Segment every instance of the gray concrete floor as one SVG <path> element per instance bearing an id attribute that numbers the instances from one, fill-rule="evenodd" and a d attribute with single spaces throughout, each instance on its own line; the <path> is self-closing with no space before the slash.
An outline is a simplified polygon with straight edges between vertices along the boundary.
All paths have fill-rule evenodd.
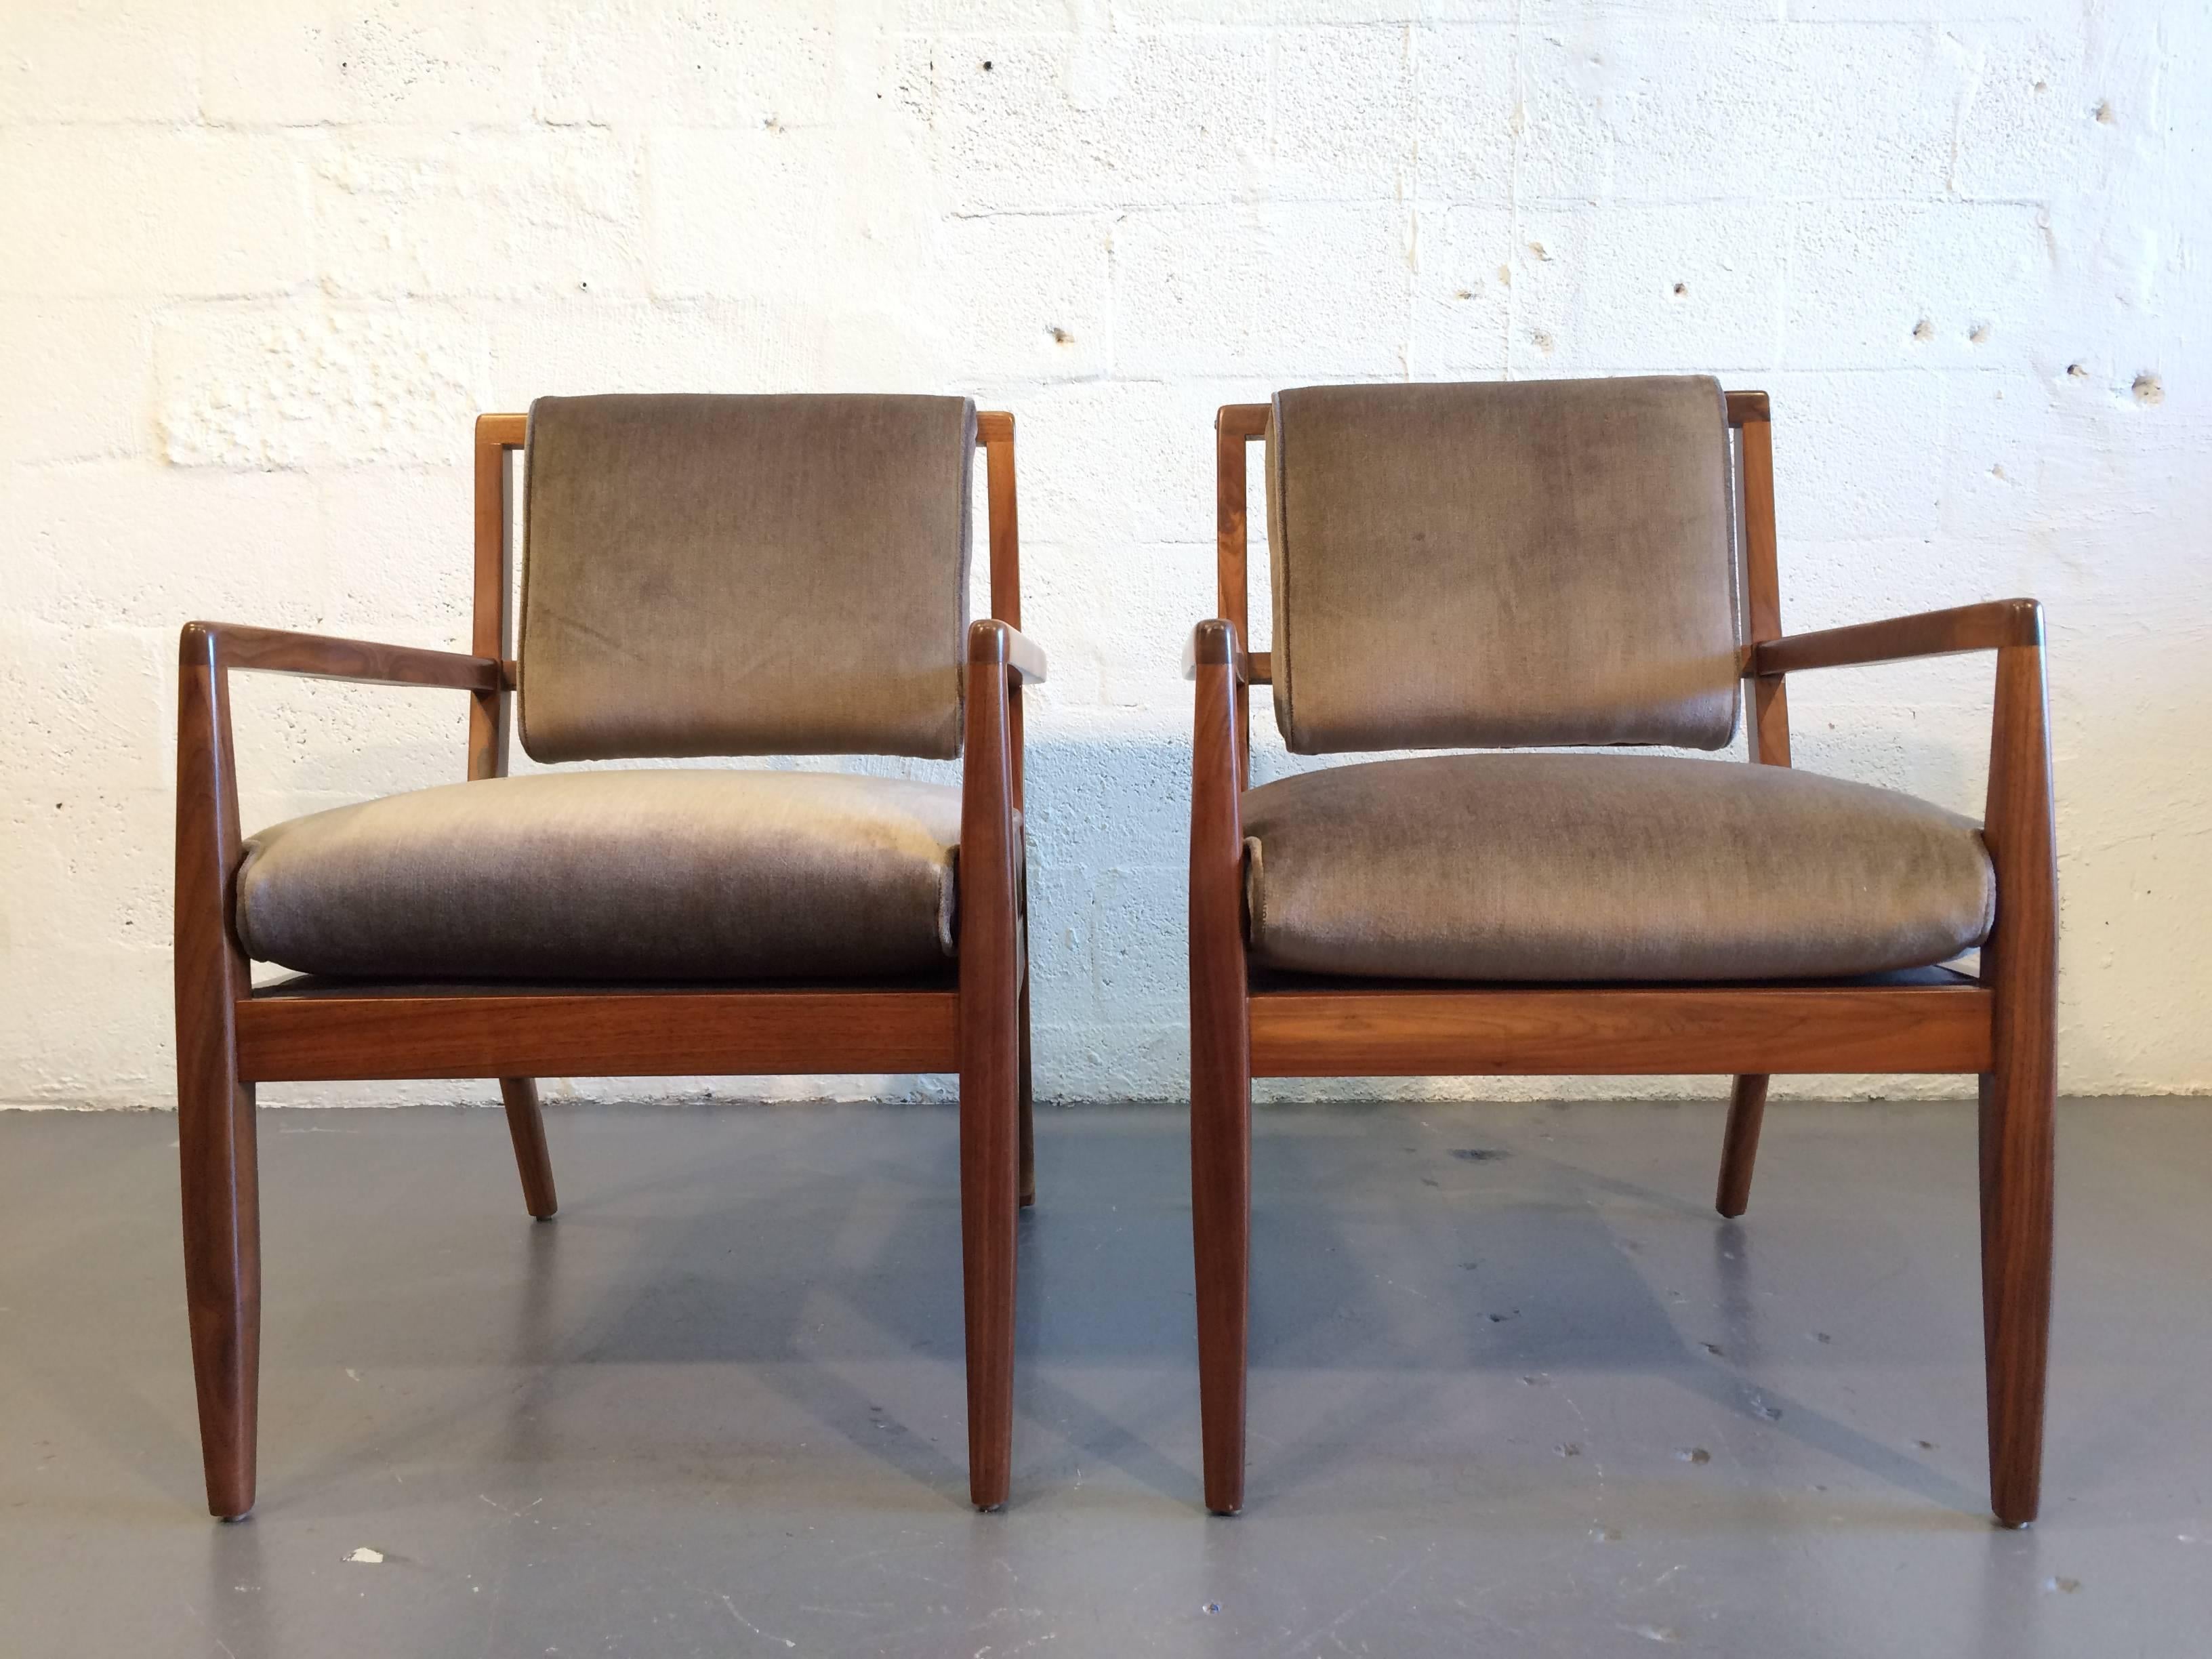
<path id="1" fill-rule="evenodd" d="M 1249 1654 L 2173 1655 L 2212 1652 L 2212 1106 L 2081 1101 L 2062 1113 L 2058 1292 L 2044 1522 L 2006 1534 L 1985 1518 L 1972 1109 L 1960 1105 L 1776 1105 L 1750 1216 L 1731 1225 L 1710 1212 L 1720 1107 L 1453 1105 L 1262 1109 L 1257 1136 L 1250 1509 L 1226 1522 L 1200 1513 L 1182 1115 L 1140 1107 L 1042 1114 L 1040 1208 L 1024 1221 L 1015 1503 L 985 1517 L 965 1506 L 952 1114 L 859 1107 L 556 1109 L 551 1131 L 565 1209 L 550 1226 L 524 1217 L 499 1116 L 470 1109 L 264 1113 L 266 1298 L 259 1510 L 233 1527 L 203 1513 L 177 1255 L 173 1121 L 155 1115 L 0 1115 L 0 1651 L 9 1655 Z"/>

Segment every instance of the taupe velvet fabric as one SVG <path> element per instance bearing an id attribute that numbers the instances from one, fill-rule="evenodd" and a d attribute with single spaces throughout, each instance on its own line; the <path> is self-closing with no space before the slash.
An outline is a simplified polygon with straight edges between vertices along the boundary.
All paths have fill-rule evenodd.
<path id="1" fill-rule="evenodd" d="M 1740 629 L 1724 396 L 1707 376 L 1492 383 L 1318 386 L 1278 393 L 1267 438 L 1268 521 L 1274 606 L 1274 698 L 1279 725 L 1293 752 L 1635 744 L 1713 749 L 1729 743 L 1737 718 Z"/>
<path id="2" fill-rule="evenodd" d="M 955 861 L 962 802 L 954 787 L 842 775 L 656 769 L 560 773 L 473 781 L 393 796 L 283 823 L 251 838 L 237 885 L 236 927 L 249 956 L 305 972 L 346 976 L 512 980 L 731 980 L 878 975 L 942 969 L 955 949 Z"/>
<path id="3" fill-rule="evenodd" d="M 1995 876 L 1974 823 L 1907 795 L 1779 767 L 1655 757 L 1495 754 L 1417 757 L 1334 767 L 1260 786 L 1243 796 L 1251 956 L 1263 966 L 1310 973 L 1468 981 L 1653 981 L 1849 976 L 1934 963 L 1984 940 L 1993 920 Z"/>
<path id="4" fill-rule="evenodd" d="M 539 761 L 743 754 L 881 753 L 949 757 L 959 753 L 975 410 L 968 399 L 924 397 L 659 395 L 540 398 L 531 409 L 520 663 L 523 746 Z"/>

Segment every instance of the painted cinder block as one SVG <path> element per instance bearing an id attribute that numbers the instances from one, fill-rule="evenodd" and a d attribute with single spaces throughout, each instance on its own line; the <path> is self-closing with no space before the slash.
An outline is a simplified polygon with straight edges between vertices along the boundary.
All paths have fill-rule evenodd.
<path id="1" fill-rule="evenodd" d="M 2196 844 L 2212 785 L 2171 759 L 2212 748 L 2212 493 L 2207 201 L 2212 13 L 2089 0 L 1742 0 L 1669 11 L 1633 0 L 1052 0 L 638 8 L 304 0 L 15 6 L 0 17 L 0 570 L 9 600 L 0 655 L 23 793 L 0 840 L 0 1104 L 161 1104 L 170 1096 L 166 900 L 177 624 L 197 613 L 453 647 L 467 640 L 471 420 L 550 392 L 888 390 L 964 392 L 1018 416 L 1027 614 L 1054 666 L 1027 702 L 1037 1081 L 1047 1099 L 1179 1096 L 1186 1087 L 1182 903 L 1190 775 L 1182 643 L 1213 599 L 1213 409 L 1315 381 L 1706 371 L 1773 395 L 1785 623 L 1802 629 L 2021 592 L 2047 602 L 2062 864 L 2063 1086 L 2082 1092 L 2212 1088 L 2199 937 L 2212 894 Z M 240 678 L 244 811 L 253 823 L 459 775 L 465 708 L 450 695 Z M 1792 692 L 1801 762 L 1977 811 L 1988 745 L 1986 659 L 1809 677 Z M 1265 1096 L 1711 1094 L 1709 1079 L 1270 1083 Z M 941 1079 L 750 1080 L 747 1093 L 944 1099 Z M 445 1084 L 271 1090 L 284 1103 L 489 1097 Z M 1253 646 L 1269 643 L 1263 480 L 1253 469 Z M 1324 763 L 1284 754 L 1264 692 L 1254 699 L 1256 776 Z M 1819 1092 L 1957 1092 L 1957 1079 L 1808 1079 Z"/>

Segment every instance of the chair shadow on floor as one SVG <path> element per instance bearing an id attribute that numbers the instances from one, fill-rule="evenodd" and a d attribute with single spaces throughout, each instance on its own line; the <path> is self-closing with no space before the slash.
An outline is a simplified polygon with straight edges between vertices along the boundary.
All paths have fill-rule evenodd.
<path id="1" fill-rule="evenodd" d="M 520 1469 L 558 1459 L 558 1406 L 594 1364 L 737 1366 L 909 1491 L 962 1510 L 965 1468 L 956 1419 L 962 1347 L 957 1155 L 951 1114 L 921 1107 L 858 1152 L 850 1109 L 731 1112 L 681 1159 L 595 1176 L 592 1142 L 621 1131 L 608 1114 L 586 1138 L 556 1132 L 568 1207 L 553 1225 L 515 1228 L 522 1292 L 506 1319 L 488 1310 L 481 1360 L 527 1372 L 519 1389 L 507 1376 L 374 1439 L 379 1458 L 437 1439 L 458 1416 L 492 1407 L 505 1413 L 501 1457 Z M 1273 1440 L 1264 1413 L 1255 1419 L 1256 1498 L 1308 1492 L 1389 1449 L 1469 1372 L 1510 1387 L 1531 1374 L 1620 1371 L 1664 1378 L 1758 1429 L 1788 1437 L 1942 1510 L 1975 1515 L 1978 1494 L 1690 1342 L 1596 1204 L 1607 1200 L 1711 1230 L 1726 1352 L 1740 1362 L 1760 1346 L 1749 1281 L 1756 1236 L 1692 1200 L 1519 1146 L 1478 1165 L 1447 1160 L 1438 1193 L 1433 1158 L 1407 1158 L 1402 1172 L 1363 1152 L 1352 1170 L 1329 1137 L 1268 1133 L 1264 1108 L 1255 1149 L 1253 1368 L 1261 1389 L 1299 1371 L 1344 1373 L 1348 1399 L 1321 1427 Z M 1109 1468 L 1153 1499 L 1195 1505 L 1198 1448 L 1182 1114 L 1108 1109 L 1041 1115 L 1039 1204 L 1021 1223 L 1016 1505 L 1057 1492 L 1085 1468 Z M 335 1479 L 371 1452 L 358 1443 L 289 1462 L 289 1484 Z M 374 1364 L 425 1363 L 404 1334 L 419 1322 L 394 1304 Z M 856 1381 L 855 1372 L 918 1358 L 943 1369 L 917 1395 L 907 1376 Z M 1362 1120 L 1361 1133 L 1389 1139 L 1396 1108 L 1332 1108 Z M 1447 1294 L 1393 1295 L 1386 1280 L 1410 1273 Z M 568 1285 L 579 1247 L 595 1261 L 581 1297 Z M 1111 1371 L 1113 1397 L 1075 1372 Z"/>
<path id="2" fill-rule="evenodd" d="M 1300 1137 L 1269 1137 L 1263 1119 L 1255 1129 L 1251 1370 L 1261 1388 L 1273 1371 L 1351 1366 L 1403 1382 L 1373 1381 L 1358 1407 L 1331 1414 L 1345 1432 L 1313 1435 L 1253 1456 L 1255 1501 L 1314 1484 L 1389 1445 L 1433 1407 L 1436 1382 L 1475 1370 L 1505 1384 L 1559 1372 L 1616 1371 L 1662 1377 L 1765 1432 L 1780 1433 L 1941 1509 L 1978 1518 L 1981 1497 L 1921 1462 L 1766 1383 L 1755 1383 L 1686 1337 L 1592 1200 L 1619 1200 L 1711 1231 L 1727 1352 L 1741 1359 L 1757 1349 L 1756 1316 L 1745 1289 L 1754 1250 L 1753 1230 L 1715 1217 L 1702 1203 L 1534 1152 L 1501 1149 L 1443 1204 L 1419 1202 L 1418 1174 L 1332 1205 L 1328 1194 L 1341 1173 L 1325 1146 Z M 1356 1270 L 1363 1241 L 1377 1259 L 1462 1266 L 1463 1294 L 1421 1301 L 1416 1322 L 1397 1318 L 1374 1273 Z M 1267 1426 L 1255 1416 L 1255 1445 Z"/>

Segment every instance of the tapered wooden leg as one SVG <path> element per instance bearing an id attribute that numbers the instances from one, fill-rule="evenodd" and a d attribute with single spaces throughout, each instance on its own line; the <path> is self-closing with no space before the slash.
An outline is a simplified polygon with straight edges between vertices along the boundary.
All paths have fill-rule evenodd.
<path id="1" fill-rule="evenodd" d="M 1234 1064 L 1211 1067 L 1211 1077 L 1202 1077 L 1194 1065 L 1192 1129 L 1193 1213 L 1205 1502 L 1208 1510 L 1222 1515 L 1237 1514 L 1243 1504 L 1250 1218 L 1250 1128 L 1249 1062 L 1241 1079 Z M 1193 1047 L 1224 1048 L 1222 1025 L 1243 1023 L 1218 1011 L 1203 1015 L 1194 1007 Z"/>
<path id="2" fill-rule="evenodd" d="M 229 908 L 240 844 L 225 672 L 209 630 L 193 625 L 184 629 L 180 665 L 173 955 L 182 1226 L 186 1297 L 208 1503 L 213 1515 L 232 1520 L 249 1513 L 255 1501 L 258 1348 L 261 1288 L 254 1090 L 239 1077 L 235 1005 L 251 991 L 248 966 L 230 924 Z"/>
<path id="3" fill-rule="evenodd" d="M 186 1293 L 206 1486 L 210 1513 L 227 1520 L 244 1516 L 255 1502 L 258 1355 L 261 1289 L 254 1091 L 251 1085 L 214 1073 L 209 1065 L 180 1065 L 179 1122 Z M 180 1031 L 180 1050 L 211 1046 L 185 1042 Z"/>
<path id="4" fill-rule="evenodd" d="M 557 1212 L 557 1200 L 541 1107 L 534 1080 L 527 1078 L 501 1078 L 500 1085 L 527 1209 L 538 1220 L 550 1219 Z"/>
<path id="5" fill-rule="evenodd" d="M 1716 1200 L 1717 1212 L 1729 1218 L 1740 1217 L 1747 1209 L 1770 1079 L 1765 1074 L 1743 1074 L 1735 1078 L 1729 1111 L 1726 1125 Z"/>
<path id="6" fill-rule="evenodd" d="M 1981 1078 L 1979 1118 L 1983 1282 L 1992 1510 L 2004 1526 L 2025 1526 L 2038 1515 L 2052 1270 L 2057 915 L 2046 713 L 2040 647 L 2014 647 L 1998 653 L 1996 721 L 1984 832 L 1997 878 L 1996 926 L 1983 953 L 1982 976 L 1993 990 L 1994 1068 Z"/>
<path id="7" fill-rule="evenodd" d="M 963 1073 L 961 1086 L 961 1191 L 971 1499 L 978 1509 L 997 1509 L 1007 1500 L 1011 1474 L 1017 1220 L 1018 1211 L 1018 1099 L 1012 1065 L 989 1072 Z M 1011 1017 L 1002 1019 L 1001 1047 L 1012 1050 Z"/>
<path id="8" fill-rule="evenodd" d="M 2008 1528 L 2026 1525 L 2038 1515 L 2052 1267 L 2053 1204 L 2053 1094 L 2047 1085 L 2049 1070 L 2033 1065 L 2005 1066 L 1981 1079 L 1981 1139 L 1984 1333 L 1992 1510 Z"/>
<path id="9" fill-rule="evenodd" d="M 960 1168 L 971 1500 L 981 1510 L 999 1509 L 1008 1498 L 1012 1458 L 1016 1252 L 1020 1194 L 1022 1103 L 1018 867 L 1013 843 L 1004 629 L 980 622 L 970 629 L 960 874 Z"/>
<path id="10" fill-rule="evenodd" d="M 1205 1503 L 1215 1514 L 1236 1514 L 1243 1503 L 1250 1204 L 1250 1042 L 1242 884 L 1243 871 L 1232 665 L 1238 653 L 1234 630 L 1225 621 L 1200 623 L 1194 641 L 1197 685 L 1189 901 L 1193 1218 Z"/>

